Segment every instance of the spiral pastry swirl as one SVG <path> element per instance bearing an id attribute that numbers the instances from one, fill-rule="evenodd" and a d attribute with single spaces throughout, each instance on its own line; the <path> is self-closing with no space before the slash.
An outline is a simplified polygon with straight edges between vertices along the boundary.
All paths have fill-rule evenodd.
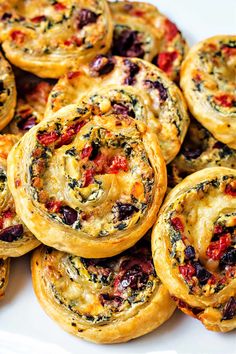
<path id="1" fill-rule="evenodd" d="M 35 7 L 35 0 L 29 0 L 26 5 L 24 0 L 11 0 L 0 3 L 0 37 L 3 49 L 7 57 L 13 64 L 22 69 L 33 73 L 38 76 L 48 78 L 57 78 L 63 74 L 68 70 L 76 63 L 81 63 L 91 59 L 98 53 L 106 53 L 110 46 L 112 38 L 112 25 L 111 18 L 108 6 L 105 0 L 63 0 L 57 1 L 43 0 L 39 0 Z"/>
<path id="2" fill-rule="evenodd" d="M 40 303 L 47 314 L 67 331 L 77 336 L 94 342 L 105 343 L 113 343 L 124 342 L 149 332 L 158 327 L 171 316 L 175 308 L 175 304 L 171 299 L 169 293 L 160 281 L 155 272 L 151 255 L 150 243 L 144 239 L 127 251 L 115 257 L 99 259 L 87 259 L 62 252 L 44 246 L 37 249 L 32 257 L 32 274 L 34 289 Z"/>
<path id="3" fill-rule="evenodd" d="M 103 112 L 98 105 L 87 103 L 67 106 L 49 117 L 25 134 L 9 155 L 9 184 L 15 200 L 17 211 L 31 231 L 44 243 L 60 250 L 85 257 L 99 258 L 115 255 L 131 246 L 146 233 L 148 229 L 152 226 L 166 190 L 166 167 L 155 135 L 149 131 L 145 124 L 121 113 Z M 105 105 L 101 101 L 101 108 Z"/>
<path id="4" fill-rule="evenodd" d="M 201 170 L 189 176 L 170 192 L 161 210 L 156 224 L 153 229 L 152 240 L 152 248 L 155 267 L 158 275 L 171 294 L 180 309 L 184 312 L 199 319 L 210 330 L 226 332 L 236 328 L 236 170 L 220 167 L 214 167 Z"/>
<path id="5" fill-rule="evenodd" d="M 12 71 L 12 69 L 10 65 L 4 58 L 2 54 L 0 52 L 0 130 L 2 130 L 9 123 L 13 116 L 16 103 L 16 91 L 14 75 Z"/>
<path id="6" fill-rule="evenodd" d="M 17 257 L 22 255 L 28 252 L 39 245 L 39 242 L 26 227 L 22 222 L 19 216 L 16 214 L 14 201 L 12 196 L 8 187 L 7 166 L 7 157 L 12 148 L 17 141 L 17 137 L 13 135 L 0 135 L 0 257 Z"/>
<path id="7" fill-rule="evenodd" d="M 181 71 L 181 77 L 180 84 L 182 88 L 192 115 L 208 130 L 212 133 L 215 138 L 223 143 L 227 144 L 231 148 L 236 149 L 236 63 L 236 36 L 223 35 L 210 38 L 203 41 L 192 47 L 183 63 Z"/>

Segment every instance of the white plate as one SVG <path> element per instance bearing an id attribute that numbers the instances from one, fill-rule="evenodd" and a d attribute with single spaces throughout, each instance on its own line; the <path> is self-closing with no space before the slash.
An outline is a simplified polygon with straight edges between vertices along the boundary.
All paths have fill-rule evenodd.
<path id="1" fill-rule="evenodd" d="M 236 331 L 224 334 L 209 332 L 198 321 L 186 316 L 178 311 L 174 315 L 170 320 L 158 329 L 150 334 L 125 344 L 109 345 L 95 345 L 74 337 L 66 333 L 49 318 L 40 307 L 34 295 L 30 279 L 29 256 L 12 261 L 11 274 L 6 296 L 0 303 L 0 354 L 87 354 L 129 354 L 133 353 L 140 354 L 236 354 Z M 191 44 L 210 36 L 218 34 L 236 34 L 236 0 L 229 0 L 149 0 L 156 5 L 177 24 Z"/>

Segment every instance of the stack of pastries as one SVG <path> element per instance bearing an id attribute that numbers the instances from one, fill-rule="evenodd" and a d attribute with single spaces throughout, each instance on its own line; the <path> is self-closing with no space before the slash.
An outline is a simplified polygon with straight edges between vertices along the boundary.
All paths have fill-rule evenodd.
<path id="1" fill-rule="evenodd" d="M 202 41 L 189 50 L 187 43 L 176 25 L 151 4 L 125 1 L 83 0 L 38 1 L 36 6 L 33 0 L 0 1 L 0 38 L 2 49 L 0 60 L 0 268 L 1 275 L 0 296 L 4 295 L 9 273 L 10 258 L 20 256 L 34 249 L 31 266 L 33 285 L 37 297 L 44 310 L 67 331 L 86 340 L 102 343 L 124 342 L 152 331 L 170 318 L 176 307 L 201 321 L 207 329 L 224 332 L 236 329 L 236 65 L 236 36 L 220 35 Z"/>

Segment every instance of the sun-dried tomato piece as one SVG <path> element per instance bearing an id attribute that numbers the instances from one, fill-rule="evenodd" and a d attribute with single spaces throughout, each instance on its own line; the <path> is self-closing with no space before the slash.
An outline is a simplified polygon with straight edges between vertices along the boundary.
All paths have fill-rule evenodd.
<path id="1" fill-rule="evenodd" d="M 28 92 L 26 95 L 27 100 L 35 102 L 38 102 L 44 105 L 45 104 L 47 103 L 48 97 L 52 87 L 48 82 L 42 81 L 43 82 L 39 82 L 38 84 L 34 86 L 32 91 Z"/>
<path id="2" fill-rule="evenodd" d="M 19 30 L 14 30 L 16 31 L 11 32 L 11 36 L 12 40 L 18 44 L 22 44 L 24 41 L 26 36 L 24 32 L 23 34 L 23 32 Z"/>
<path id="3" fill-rule="evenodd" d="M 82 39 L 77 37 L 78 36 L 72 36 L 72 37 L 64 41 L 64 45 L 66 46 L 75 45 L 78 47 L 82 45 L 83 41 Z"/>
<path id="4" fill-rule="evenodd" d="M 56 148 L 58 148 L 64 145 L 67 145 L 71 143 L 74 137 L 80 130 L 85 124 L 85 121 L 80 121 L 76 123 L 67 128 L 67 129 L 61 136 L 57 144 L 56 143 Z"/>
<path id="5" fill-rule="evenodd" d="M 157 62 L 157 66 L 162 70 L 167 73 L 170 73 L 173 67 L 173 63 L 178 56 L 178 52 L 177 51 L 173 51 L 171 52 L 162 52 L 158 55 Z"/>
<path id="6" fill-rule="evenodd" d="M 223 53 L 227 56 L 229 57 L 231 56 L 235 56 L 236 54 L 236 47 L 232 48 L 234 47 L 224 46 L 222 49 Z"/>
<path id="7" fill-rule="evenodd" d="M 195 267 L 190 264 L 185 264 L 187 265 L 179 266 L 179 270 L 180 274 L 184 277 L 185 280 L 191 280 L 194 275 L 196 274 Z"/>
<path id="8" fill-rule="evenodd" d="M 48 210 L 53 213 L 59 213 L 62 206 L 62 202 L 60 201 L 51 200 L 47 202 L 46 203 L 45 205 Z"/>
<path id="9" fill-rule="evenodd" d="M 208 257 L 214 260 L 219 260 L 222 256 L 224 252 L 231 244 L 231 235 L 229 234 L 225 234 L 220 237 L 218 241 L 211 242 L 207 249 L 206 253 Z"/>
<path id="10" fill-rule="evenodd" d="M 53 131 L 49 132 L 40 133 L 37 135 L 37 139 L 41 145 L 48 146 L 52 144 L 59 138 L 59 134 L 57 132 Z"/>
<path id="11" fill-rule="evenodd" d="M 75 71 L 73 72 L 68 72 L 67 74 L 67 78 L 70 80 L 75 78 L 79 76 L 80 75 L 80 71 Z"/>
<path id="12" fill-rule="evenodd" d="M 225 194 L 232 195 L 230 196 L 236 197 L 236 187 L 232 186 L 231 184 L 227 184 L 225 188 Z"/>
<path id="13" fill-rule="evenodd" d="M 166 41 L 170 41 L 175 38 L 179 31 L 178 30 L 177 26 L 172 22 L 168 19 L 165 20 L 165 26 L 164 24 L 165 30 L 165 38 L 168 40 Z"/>
<path id="14" fill-rule="evenodd" d="M 94 171 L 93 169 L 89 169 L 85 171 L 83 175 L 84 180 L 83 187 L 86 187 L 90 185 L 94 180 Z"/>
<path id="15" fill-rule="evenodd" d="M 184 231 L 184 225 L 182 221 L 179 217 L 173 217 L 175 218 L 171 218 L 171 224 L 175 230 L 182 232 Z"/>

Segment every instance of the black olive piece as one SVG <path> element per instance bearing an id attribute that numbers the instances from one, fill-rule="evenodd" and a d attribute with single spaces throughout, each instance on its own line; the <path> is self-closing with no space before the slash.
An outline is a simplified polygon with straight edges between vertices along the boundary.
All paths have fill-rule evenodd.
<path id="1" fill-rule="evenodd" d="M 131 204 L 127 203 L 123 203 L 119 202 L 117 203 L 118 215 L 118 220 L 120 221 L 125 220 L 131 217 L 134 213 L 139 211 L 139 209 L 135 206 Z"/>
<path id="2" fill-rule="evenodd" d="M 149 87 L 157 89 L 159 91 L 160 99 L 165 102 L 168 97 L 167 89 L 165 88 L 163 84 L 158 81 L 145 80 L 145 85 L 146 83 Z"/>
<path id="3" fill-rule="evenodd" d="M 82 29 L 85 26 L 89 24 L 94 23 L 96 22 L 99 15 L 95 13 L 90 10 L 86 9 L 82 9 L 79 13 L 77 19 L 77 27 L 78 29 Z"/>
<path id="4" fill-rule="evenodd" d="M 113 41 L 113 46 L 112 51 L 114 55 L 117 55 L 125 57 L 132 57 L 143 58 L 145 53 L 142 47 L 142 42 L 139 41 L 138 36 L 138 31 L 134 31 L 129 29 L 124 29 L 124 30 L 119 33 L 119 34 L 114 36 Z"/>
<path id="5" fill-rule="evenodd" d="M 182 153 L 188 160 L 189 158 L 189 160 L 198 158 L 202 153 L 202 150 L 199 148 L 193 148 L 185 147 L 182 149 Z"/>
<path id="6" fill-rule="evenodd" d="M 1 241 L 10 242 L 16 241 L 18 239 L 22 236 L 24 231 L 23 226 L 22 224 L 18 224 L 6 228 L 0 231 L 0 239 Z"/>
<path id="7" fill-rule="evenodd" d="M 89 157 L 89 161 L 90 159 L 91 161 L 95 159 L 97 156 L 99 152 L 100 144 L 96 142 L 92 141 L 92 151 Z"/>
<path id="8" fill-rule="evenodd" d="M 230 247 L 229 247 L 221 258 L 220 261 L 220 267 L 223 268 L 228 265 L 232 265 L 230 266 L 236 265 L 236 248 Z"/>
<path id="9" fill-rule="evenodd" d="M 185 257 L 185 258 L 189 260 L 193 260 L 195 257 L 195 250 L 193 246 L 190 245 L 186 247 L 184 251 Z"/>
<path id="10" fill-rule="evenodd" d="M 113 70 L 115 65 L 115 62 L 113 58 L 105 55 L 97 55 L 94 60 L 90 63 L 90 68 L 92 72 L 93 75 L 103 75 L 107 74 Z"/>
<path id="11" fill-rule="evenodd" d="M 133 110 L 126 106 L 120 103 L 114 103 L 113 106 L 113 111 L 117 114 L 123 115 L 125 116 L 129 116 L 133 118 L 135 118 L 135 114 Z"/>
<path id="12" fill-rule="evenodd" d="M 135 63 L 128 59 L 126 59 L 125 58 L 124 63 L 128 69 L 129 73 L 128 77 L 125 80 L 125 84 L 129 85 L 133 85 L 135 82 L 135 76 L 139 71 L 140 70 L 139 66 Z"/>
<path id="13" fill-rule="evenodd" d="M 223 312 L 222 320 L 229 320 L 236 316 L 236 299 L 235 297 L 231 297 L 224 307 Z"/>
<path id="14" fill-rule="evenodd" d="M 64 223 L 68 225 L 72 225 L 77 219 L 78 218 L 78 214 L 76 210 L 68 206 L 62 206 L 60 210 L 60 211 L 63 215 Z"/>
<path id="15" fill-rule="evenodd" d="M 205 269 L 199 262 L 194 262 L 193 265 L 195 267 L 196 275 L 197 279 L 198 279 L 200 284 L 203 285 L 205 285 L 209 279 L 210 277 L 211 279 L 212 274 Z"/>
<path id="16" fill-rule="evenodd" d="M 22 120 L 20 120 L 17 124 L 18 128 L 22 130 L 29 130 L 36 125 L 36 118 L 32 115 L 26 119 Z"/>

